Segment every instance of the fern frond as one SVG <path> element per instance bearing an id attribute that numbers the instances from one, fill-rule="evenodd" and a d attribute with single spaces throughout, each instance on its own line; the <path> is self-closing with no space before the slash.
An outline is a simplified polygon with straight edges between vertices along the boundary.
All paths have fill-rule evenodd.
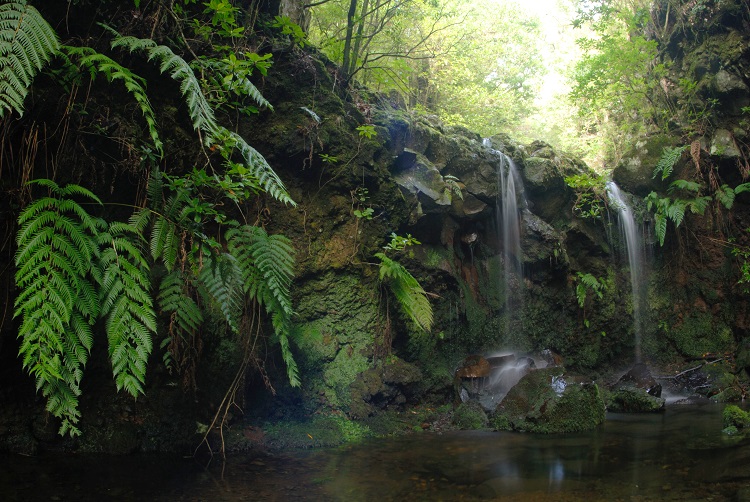
<path id="1" fill-rule="evenodd" d="M 23 102 L 36 75 L 59 49 L 57 34 L 36 9 L 23 0 L 14 0 L 0 4 L 0 119 L 4 116 L 5 112 L 14 110 L 23 115 Z"/>
<path id="2" fill-rule="evenodd" d="M 110 232 L 101 236 L 102 243 L 105 247 L 101 257 L 103 271 L 100 300 L 109 344 L 109 353 L 113 370 L 113 374 L 118 391 L 123 389 L 135 397 L 143 393 L 147 361 L 152 349 L 152 336 L 156 331 L 155 313 L 151 296 L 148 264 L 142 253 L 142 236 L 130 225 L 122 223 L 110 224 Z"/>
<path id="3" fill-rule="evenodd" d="M 674 181 L 669 185 L 668 189 L 668 193 L 673 193 L 675 189 L 679 189 L 695 193 L 698 193 L 704 187 L 699 183 L 696 182 L 680 179 Z"/>
<path id="4" fill-rule="evenodd" d="M 273 327 L 279 341 L 290 384 L 295 387 L 300 385 L 299 372 L 289 346 L 288 336 L 291 332 L 291 317 L 293 313 L 290 288 L 294 272 L 294 250 L 289 239 L 282 235 L 268 235 L 263 228 L 248 225 L 229 229 L 226 234 L 229 252 L 236 258 L 236 262 L 241 274 L 243 287 L 248 296 L 262 305 L 271 316 Z"/>
<path id="5" fill-rule="evenodd" d="M 149 61 L 156 60 L 160 65 L 160 73 L 170 73 L 171 78 L 180 83 L 180 90 L 188 106 L 188 111 L 195 129 L 206 133 L 207 146 L 210 146 L 210 140 L 218 135 L 219 127 L 212 108 L 203 94 L 200 84 L 193 71 L 185 60 L 173 52 L 169 47 L 157 44 L 151 40 L 119 35 L 114 38 L 111 48 L 125 48 L 131 52 L 145 52 Z"/>
<path id="6" fill-rule="evenodd" d="M 81 69 L 87 68 L 93 79 L 96 74 L 102 74 L 110 82 L 117 80 L 121 81 L 127 91 L 131 94 L 138 104 L 145 121 L 149 135 L 155 148 L 159 152 L 160 158 L 164 154 L 163 145 L 158 132 L 155 113 L 146 93 L 146 81 L 127 68 L 105 55 L 94 51 L 81 51 L 65 46 L 64 48 L 69 58 L 78 57 L 78 64 Z"/>
<path id="7" fill-rule="evenodd" d="M 735 195 L 739 195 L 741 193 L 745 192 L 750 191 L 750 183 L 743 183 L 734 188 Z"/>
<path id="8" fill-rule="evenodd" d="M 230 254 L 225 253 L 210 258 L 200 271 L 199 278 L 208 293 L 210 298 L 219 309 L 233 332 L 239 333 L 239 322 L 244 305 L 242 275 L 237 265 L 236 259 Z"/>
<path id="9" fill-rule="evenodd" d="M 113 48 L 122 47 L 132 51 L 141 51 L 146 53 L 149 60 L 159 61 L 161 73 L 169 73 L 172 79 L 180 83 L 180 91 L 185 100 L 194 128 L 205 133 L 204 139 L 206 146 L 219 145 L 225 158 L 230 158 L 232 148 L 237 148 L 252 176 L 257 178 L 261 187 L 276 199 L 286 204 L 296 205 L 287 192 L 282 181 L 269 165 L 263 156 L 253 148 L 239 135 L 226 129 L 218 124 L 213 109 L 203 93 L 199 81 L 188 63 L 168 47 L 156 44 L 152 41 L 128 37 L 117 36 L 112 43 Z"/>
<path id="10" fill-rule="evenodd" d="M 426 294 L 415 278 L 399 263 L 389 258 L 383 252 L 374 254 L 381 262 L 379 273 L 380 281 L 386 281 L 404 313 L 423 331 L 429 332 L 432 326 L 433 318 L 433 312 Z"/>
<path id="11" fill-rule="evenodd" d="M 118 391 L 123 389 L 134 397 L 142 394 L 146 376 L 146 364 L 153 348 L 152 343 L 152 336 L 156 331 L 156 317 L 150 292 L 149 267 L 142 250 L 143 239 L 140 233 L 130 225 L 116 222 L 110 225 L 110 231 L 102 236 L 102 244 L 105 248 L 101 258 L 102 266 L 101 303 L 109 345 L 109 352 L 115 384 Z"/>
<path id="12" fill-rule="evenodd" d="M 731 209 L 734 203 L 736 194 L 734 189 L 726 185 L 722 185 L 716 192 L 717 199 L 727 210 Z"/>
<path id="13" fill-rule="evenodd" d="M 170 336 L 179 336 L 184 337 L 191 336 L 197 332 L 203 322 L 203 316 L 201 310 L 192 298 L 186 292 L 186 281 L 182 273 L 178 270 L 174 270 L 163 278 L 160 284 L 157 300 L 160 311 L 170 314 L 170 321 L 169 330 Z"/>
<path id="14" fill-rule="evenodd" d="M 244 160 L 244 164 L 252 177 L 257 178 L 259 184 L 262 189 L 281 202 L 292 206 L 296 206 L 296 204 L 287 191 L 282 181 L 260 153 L 249 145 L 241 136 L 222 127 L 220 131 L 220 137 L 226 137 L 228 141 L 223 142 L 223 154 L 227 159 L 231 154 L 230 149 L 236 148 Z"/>
<path id="15" fill-rule="evenodd" d="M 710 196 L 705 196 L 701 197 L 698 197 L 689 201 L 688 202 L 688 206 L 692 213 L 695 214 L 703 215 L 705 211 L 710 203 L 712 199 Z"/>
<path id="16" fill-rule="evenodd" d="M 670 204 L 666 209 L 666 216 L 675 223 L 675 227 L 679 227 L 684 217 L 685 212 L 687 208 L 687 201 L 677 199 Z"/>
<path id="17" fill-rule="evenodd" d="M 658 213 L 654 215 L 655 221 L 655 233 L 660 242 L 660 246 L 663 246 L 665 240 L 667 225 L 667 219 L 665 215 Z"/>
<path id="18" fill-rule="evenodd" d="M 249 295 L 251 299 L 255 299 L 271 313 L 278 307 L 288 316 L 292 315 L 292 311 L 290 287 L 294 272 L 294 250 L 289 239 L 282 235 L 268 235 L 262 227 L 244 226 L 227 230 L 226 237 L 230 253 L 237 258 L 237 263 L 242 273 L 244 288 Z"/>
<path id="19" fill-rule="evenodd" d="M 279 337 L 279 342 L 281 349 L 281 353 L 287 369 L 287 374 L 291 387 L 300 387 L 301 383 L 299 375 L 299 371 L 289 345 L 289 340 L 286 334 L 281 334 Z"/>
<path id="20" fill-rule="evenodd" d="M 88 214 L 77 202 L 62 197 L 77 195 L 95 202 L 99 201 L 89 191 L 76 186 L 61 187 L 48 180 L 36 183 L 48 188 L 54 196 L 43 198 L 28 206 L 19 217 L 20 228 L 17 235 L 16 268 L 16 283 L 20 291 L 16 298 L 14 316 L 22 318 L 19 330 L 20 348 L 24 368 L 35 377 L 38 388 L 47 399 L 47 409 L 62 421 L 60 433 L 77 434 L 79 385 L 93 340 L 91 328 L 100 311 L 91 277 L 95 275 L 95 262 L 99 254 L 97 244 L 99 220 Z"/>
<path id="21" fill-rule="evenodd" d="M 671 174 L 676 163 L 680 158 L 682 154 L 688 147 L 687 145 L 673 148 L 667 147 L 664 148 L 661 156 L 654 170 L 652 178 L 655 178 L 660 175 L 662 180 L 666 180 Z"/>

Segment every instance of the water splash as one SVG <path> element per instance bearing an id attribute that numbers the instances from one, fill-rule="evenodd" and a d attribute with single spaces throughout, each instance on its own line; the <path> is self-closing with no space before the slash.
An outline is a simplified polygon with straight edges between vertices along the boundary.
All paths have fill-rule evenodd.
<path id="1" fill-rule="evenodd" d="M 645 272 L 645 261 L 644 242 L 641 236 L 641 232 L 634 218 L 632 209 L 623 196 L 618 186 L 613 182 L 608 182 L 606 186 L 610 201 L 619 215 L 619 228 L 625 242 L 629 266 L 632 292 L 633 314 L 633 323 L 635 338 L 635 363 L 641 362 L 641 342 L 643 327 L 642 315 L 645 310 L 646 295 Z"/>

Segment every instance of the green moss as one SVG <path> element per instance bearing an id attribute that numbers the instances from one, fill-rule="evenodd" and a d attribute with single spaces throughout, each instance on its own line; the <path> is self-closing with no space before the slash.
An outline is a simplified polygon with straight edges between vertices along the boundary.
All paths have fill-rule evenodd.
<path id="1" fill-rule="evenodd" d="M 728 427 L 732 426 L 738 429 L 742 429 L 750 426 L 750 414 L 735 405 L 729 405 L 724 408 L 722 414 L 724 427 Z"/>
<path id="2" fill-rule="evenodd" d="M 499 431 L 513 431 L 513 426 L 509 419 L 506 415 L 500 414 L 495 414 L 490 421 L 490 423 L 493 429 Z"/>
<path id="3" fill-rule="evenodd" d="M 345 443 L 358 441 L 373 436 L 368 426 L 359 422 L 350 420 L 340 415 L 321 416 L 309 421 L 296 421 L 278 422 L 264 425 L 263 430 L 265 435 L 264 442 L 274 448 L 306 448 L 338 446 Z"/>
<path id="4" fill-rule="evenodd" d="M 493 418 L 493 424 L 505 426 L 505 417 L 514 430 L 541 433 L 555 433 L 591 430 L 605 421 L 605 407 L 597 385 L 580 377 L 566 375 L 563 368 L 557 367 L 536 370 L 529 373 L 509 392 L 496 411 L 497 416 Z"/>
<path id="5" fill-rule="evenodd" d="M 452 422 L 458 428 L 466 430 L 470 430 L 486 428 L 489 422 L 486 414 L 479 403 L 472 401 L 468 401 L 468 402 L 460 404 L 453 413 Z"/>
<path id="6" fill-rule="evenodd" d="M 644 389 L 626 387 L 614 391 L 608 394 L 606 400 L 607 410 L 618 413 L 629 412 L 652 412 L 663 411 L 665 403 L 664 399 L 649 395 Z"/>
<path id="7" fill-rule="evenodd" d="M 717 320 L 709 312 L 696 312 L 685 316 L 683 320 L 669 330 L 669 335 L 678 353 L 683 356 L 699 358 L 708 353 L 723 353 L 733 350 L 733 337 L 731 329 L 725 324 Z"/>

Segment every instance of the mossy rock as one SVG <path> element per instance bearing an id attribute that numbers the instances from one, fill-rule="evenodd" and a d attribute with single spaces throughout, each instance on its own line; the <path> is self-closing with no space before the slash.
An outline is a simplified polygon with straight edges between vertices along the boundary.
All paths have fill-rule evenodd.
<path id="1" fill-rule="evenodd" d="M 452 421 L 453 425 L 461 429 L 468 430 L 482 429 L 487 427 L 489 422 L 487 415 L 481 405 L 475 401 L 469 401 L 460 404 L 455 410 L 453 414 Z"/>
<path id="2" fill-rule="evenodd" d="M 735 405 L 729 405 L 724 408 L 722 415 L 724 428 L 732 426 L 738 429 L 743 429 L 750 426 L 750 414 L 744 410 Z"/>
<path id="3" fill-rule="evenodd" d="M 605 406 L 597 385 L 587 378 L 567 374 L 563 367 L 539 369 L 532 371 L 522 378 L 517 385 L 512 388 L 496 409 L 496 415 L 492 420 L 493 424 L 510 425 L 513 430 L 540 433 L 562 433 L 592 430 L 605 421 Z"/>
<path id="4" fill-rule="evenodd" d="M 665 399 L 651 395 L 644 389 L 633 387 L 622 387 L 608 394 L 606 402 L 607 410 L 612 412 L 621 413 L 640 413 L 664 411 Z"/>
<path id="5" fill-rule="evenodd" d="M 632 149 L 623 156 L 623 161 L 613 170 L 613 179 L 621 188 L 631 193 L 641 196 L 645 196 L 652 191 L 658 191 L 663 188 L 661 181 L 653 178 L 653 171 L 662 155 L 664 147 L 673 147 L 682 145 L 680 139 L 669 135 L 655 135 L 635 143 Z"/>

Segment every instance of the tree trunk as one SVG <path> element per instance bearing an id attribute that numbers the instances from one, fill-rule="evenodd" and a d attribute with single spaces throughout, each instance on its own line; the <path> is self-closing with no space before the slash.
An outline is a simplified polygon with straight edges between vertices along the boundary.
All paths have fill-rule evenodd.
<path id="1" fill-rule="evenodd" d="M 345 42 L 343 54 L 343 64 L 342 64 L 344 73 L 347 80 L 350 76 L 354 66 L 351 62 L 351 48 L 354 25 L 354 21 L 358 0 L 350 0 L 350 6 L 347 15 L 347 24 Z"/>

